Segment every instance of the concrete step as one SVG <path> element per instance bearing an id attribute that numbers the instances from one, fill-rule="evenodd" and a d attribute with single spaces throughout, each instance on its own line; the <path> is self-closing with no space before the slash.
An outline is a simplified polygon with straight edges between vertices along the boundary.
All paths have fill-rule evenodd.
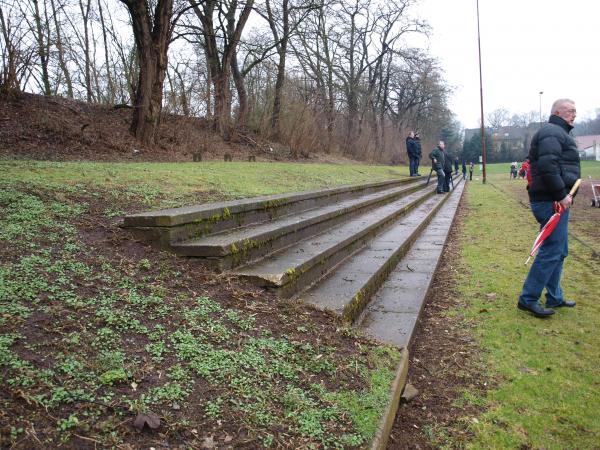
<path id="1" fill-rule="evenodd" d="M 396 266 L 398 262 L 406 253 L 417 238 L 449 196 L 445 195 L 435 195 L 424 202 L 376 236 L 359 251 L 338 266 L 334 272 L 307 291 L 299 295 L 300 299 L 318 308 L 332 311 L 341 317 L 345 321 L 352 323 L 358 318 L 373 295 Z"/>
<path id="2" fill-rule="evenodd" d="M 383 342 L 402 347 L 408 347 L 412 338 L 426 297 L 431 285 L 435 271 L 437 267 L 464 188 L 465 183 L 459 183 L 440 210 L 417 239 L 410 249 L 397 265 L 373 297 L 364 312 L 355 324 L 367 334 Z"/>
<path id="3" fill-rule="evenodd" d="M 305 238 L 323 231 L 351 217 L 416 191 L 424 187 L 424 180 L 418 180 L 395 187 L 349 199 L 338 201 L 333 204 L 328 205 L 279 218 L 262 224 L 253 225 L 196 239 L 171 244 L 172 249 L 179 254 L 202 258 L 203 262 L 221 269 L 229 269 L 259 258 L 297 242 Z"/>
<path id="4" fill-rule="evenodd" d="M 125 217 L 121 226 L 132 230 L 142 237 L 159 243 L 163 248 L 167 248 L 173 243 L 209 235 L 240 227 L 263 222 L 351 198 L 358 195 L 371 193 L 414 182 L 414 178 L 406 178 L 366 184 L 344 186 L 326 189 L 294 193 L 281 194 L 222 202 L 212 203 L 133 214 Z"/>
<path id="5" fill-rule="evenodd" d="M 430 187 L 410 194 L 397 200 L 357 216 L 325 232 L 310 237 L 271 255 L 267 258 L 236 269 L 234 273 L 260 286 L 276 289 L 281 296 L 288 297 L 318 280 L 341 261 L 361 248 L 383 228 L 431 197 L 434 193 L 434 188 Z"/>

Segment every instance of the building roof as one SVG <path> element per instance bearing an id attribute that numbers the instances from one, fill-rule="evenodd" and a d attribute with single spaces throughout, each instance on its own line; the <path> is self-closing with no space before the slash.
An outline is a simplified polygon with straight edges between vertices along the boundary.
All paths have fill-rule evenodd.
<path id="1" fill-rule="evenodd" d="M 596 144 L 600 145 L 600 135 L 589 135 L 585 136 L 579 136 L 575 137 L 576 142 L 579 149 L 585 149 L 593 146 Z"/>

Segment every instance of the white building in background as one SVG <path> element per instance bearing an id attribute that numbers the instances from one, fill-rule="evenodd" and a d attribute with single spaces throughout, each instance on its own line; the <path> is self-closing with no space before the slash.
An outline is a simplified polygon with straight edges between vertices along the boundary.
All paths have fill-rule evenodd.
<path id="1" fill-rule="evenodd" d="M 600 161 L 600 135 L 589 135 L 587 136 L 580 136 L 574 137 L 577 143 L 580 156 L 581 160 L 593 160 Z"/>

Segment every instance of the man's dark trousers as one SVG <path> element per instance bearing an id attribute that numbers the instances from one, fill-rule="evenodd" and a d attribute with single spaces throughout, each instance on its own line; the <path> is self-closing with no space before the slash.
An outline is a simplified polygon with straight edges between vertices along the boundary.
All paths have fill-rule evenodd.
<path id="1" fill-rule="evenodd" d="M 418 172 L 418 168 L 419 162 L 418 157 L 409 157 L 409 167 L 410 175 L 412 176 L 417 174 Z"/>
<path id="2" fill-rule="evenodd" d="M 443 169 L 440 169 L 435 171 L 437 175 L 437 193 L 441 193 L 444 192 L 445 178 L 444 172 Z"/>
<path id="3" fill-rule="evenodd" d="M 444 178 L 443 191 L 445 192 L 449 192 L 450 190 L 450 179 L 452 176 L 452 171 L 444 171 Z"/>

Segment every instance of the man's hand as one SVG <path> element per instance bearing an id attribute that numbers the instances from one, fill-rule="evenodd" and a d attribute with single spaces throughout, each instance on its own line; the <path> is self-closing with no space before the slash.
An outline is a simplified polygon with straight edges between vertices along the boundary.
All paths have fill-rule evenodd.
<path id="1" fill-rule="evenodd" d="M 572 204 L 572 197 L 569 193 L 567 196 L 558 202 L 562 209 L 564 210 L 569 209 Z"/>

